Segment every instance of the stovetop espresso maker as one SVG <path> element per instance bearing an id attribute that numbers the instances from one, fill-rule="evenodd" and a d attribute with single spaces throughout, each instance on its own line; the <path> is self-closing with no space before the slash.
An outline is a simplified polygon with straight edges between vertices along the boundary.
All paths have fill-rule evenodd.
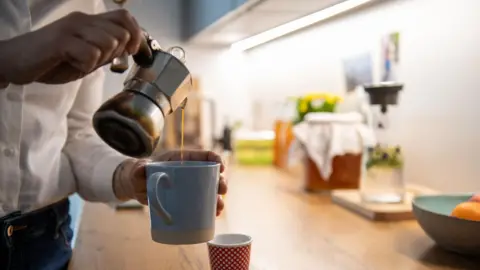
<path id="1" fill-rule="evenodd" d="M 127 156 L 138 158 L 150 156 L 155 150 L 163 132 L 164 122 L 165 117 L 186 104 L 187 96 L 191 89 L 192 83 L 191 75 L 184 63 L 185 55 L 184 50 L 176 46 L 165 51 L 160 46 L 148 33 L 144 31 L 144 39 L 138 53 L 133 56 L 134 64 L 124 82 L 124 90 L 105 102 L 96 112 L 93 117 L 93 127 L 102 140 L 117 151 Z M 128 69 L 128 62 L 113 60 L 111 70 L 118 73 L 122 73 Z"/>

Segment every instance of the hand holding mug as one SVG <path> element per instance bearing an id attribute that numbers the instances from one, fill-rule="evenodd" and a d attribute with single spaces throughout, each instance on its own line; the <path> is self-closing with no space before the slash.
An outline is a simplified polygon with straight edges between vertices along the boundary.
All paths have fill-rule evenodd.
<path id="1" fill-rule="evenodd" d="M 118 199 L 123 200 L 134 199 L 145 205 L 148 205 L 147 193 L 146 172 L 145 167 L 147 163 L 158 161 L 181 161 L 181 151 L 176 150 L 174 151 L 168 151 L 162 154 L 146 159 L 131 159 L 127 160 L 120 165 L 115 173 L 114 180 L 114 190 Z M 220 174 L 225 170 L 225 166 L 220 156 L 212 151 L 186 150 L 183 153 L 183 161 L 205 161 L 220 163 Z M 224 203 L 221 196 L 227 193 L 227 184 L 222 174 L 220 176 L 217 200 L 217 208 L 216 212 L 217 216 L 220 215 L 224 207 Z"/>

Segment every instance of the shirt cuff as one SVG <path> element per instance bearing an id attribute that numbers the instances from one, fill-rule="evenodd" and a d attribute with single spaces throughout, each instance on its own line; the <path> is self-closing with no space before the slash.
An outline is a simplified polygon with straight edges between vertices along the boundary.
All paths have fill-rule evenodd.
<path id="1" fill-rule="evenodd" d="M 125 156 L 116 155 L 114 156 L 108 156 L 103 158 L 95 167 L 93 176 L 94 180 L 97 184 L 95 190 L 93 191 L 96 195 L 97 198 L 101 198 L 103 202 L 104 201 L 114 203 L 119 203 L 123 201 L 117 199 L 114 192 L 113 187 L 113 177 L 114 173 L 117 168 L 121 163 L 129 158 Z"/>

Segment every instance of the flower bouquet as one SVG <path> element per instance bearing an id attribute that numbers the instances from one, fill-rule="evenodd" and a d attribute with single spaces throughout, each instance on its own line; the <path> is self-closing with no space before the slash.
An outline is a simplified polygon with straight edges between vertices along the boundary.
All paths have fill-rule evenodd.
<path id="1" fill-rule="evenodd" d="M 335 111 L 336 105 L 341 101 L 341 97 L 333 94 L 325 93 L 311 93 L 301 97 L 295 98 L 297 103 L 296 108 L 296 116 L 292 124 L 297 124 L 303 121 L 306 114 L 313 112 L 327 112 L 331 113 Z"/>

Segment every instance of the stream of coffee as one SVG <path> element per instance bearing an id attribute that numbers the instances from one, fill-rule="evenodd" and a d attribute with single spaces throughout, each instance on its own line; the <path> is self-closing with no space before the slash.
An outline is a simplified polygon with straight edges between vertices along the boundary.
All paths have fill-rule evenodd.
<path id="1" fill-rule="evenodd" d="M 186 109 L 182 108 L 181 115 L 181 141 L 180 150 L 181 160 L 183 163 L 184 157 L 184 118 L 185 110 Z"/>

